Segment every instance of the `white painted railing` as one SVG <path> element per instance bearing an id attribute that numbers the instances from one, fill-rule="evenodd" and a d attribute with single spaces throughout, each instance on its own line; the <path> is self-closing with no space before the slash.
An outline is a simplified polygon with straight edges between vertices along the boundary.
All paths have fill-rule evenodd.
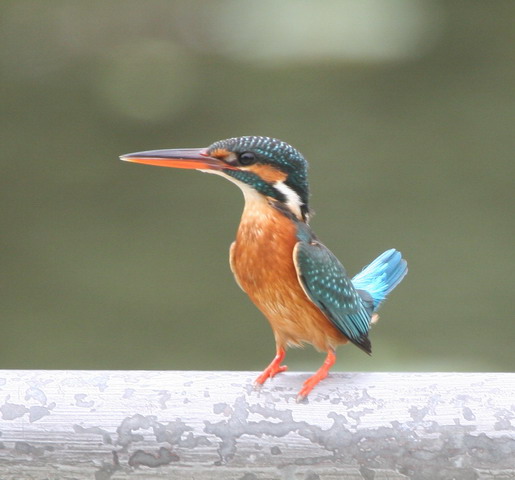
<path id="1" fill-rule="evenodd" d="M 304 403 L 295 403 L 296 394 L 308 374 L 291 372 L 282 374 L 256 392 L 251 385 L 256 372 L 106 371 L 36 371 L 0 370 L 0 480 L 36 480 L 201 479 L 257 480 L 262 479 L 334 480 L 339 479 L 373 480 L 386 479 L 515 479 L 515 374 L 503 373 L 333 373 L 317 387 Z"/>

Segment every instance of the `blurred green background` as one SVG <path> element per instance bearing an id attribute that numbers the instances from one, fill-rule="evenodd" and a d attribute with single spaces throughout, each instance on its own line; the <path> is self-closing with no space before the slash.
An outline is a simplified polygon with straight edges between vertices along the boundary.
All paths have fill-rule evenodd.
<path id="1" fill-rule="evenodd" d="M 316 1 L 73 1 L 4 1 L 0 3 L 0 43 L 2 164 L 0 177 L 2 197 L 0 367 L 5 368 L 162 369 L 262 369 L 274 355 L 274 339 L 266 321 L 234 283 L 227 257 L 244 201 L 238 189 L 222 179 L 200 173 L 121 163 L 118 155 L 139 150 L 206 146 L 218 139 L 248 134 L 279 137 L 299 148 L 310 162 L 314 230 L 353 273 L 390 246 L 401 250 L 410 264 L 410 273 L 382 309 L 380 321 L 371 334 L 375 353 L 371 359 L 352 346 L 339 349 L 337 370 L 513 370 L 515 330 L 513 314 L 514 261 L 515 95 L 515 2 L 394 0 Z M 292 369 L 316 370 L 324 356 L 308 348 L 289 352 L 288 363 Z"/>

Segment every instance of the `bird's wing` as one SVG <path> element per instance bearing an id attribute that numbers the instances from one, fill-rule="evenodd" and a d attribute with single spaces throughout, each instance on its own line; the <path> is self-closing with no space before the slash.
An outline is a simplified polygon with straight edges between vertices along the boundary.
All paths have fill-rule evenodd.
<path id="1" fill-rule="evenodd" d="M 354 287 L 343 266 L 331 251 L 321 243 L 313 239 L 309 241 L 300 240 L 295 246 L 293 252 L 293 258 L 300 284 L 308 297 L 323 312 L 336 328 L 342 332 L 353 343 L 368 353 L 372 352 L 368 334 L 370 323 L 370 313 L 359 294 Z"/>

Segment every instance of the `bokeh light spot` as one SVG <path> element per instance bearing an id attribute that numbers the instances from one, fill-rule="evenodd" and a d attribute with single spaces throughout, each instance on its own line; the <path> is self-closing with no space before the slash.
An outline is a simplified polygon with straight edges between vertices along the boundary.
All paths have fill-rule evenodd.
<path id="1" fill-rule="evenodd" d="M 185 41 L 195 48 L 205 51 L 212 51 L 236 60 L 268 66 L 341 62 L 368 63 L 383 63 L 405 61 L 419 57 L 432 49 L 441 35 L 446 21 L 443 11 L 436 3 L 422 0 L 394 0 L 387 2 L 380 0 L 322 0 L 317 2 L 298 0 L 243 2 L 236 0 L 228 0 L 218 3 L 207 3 L 201 14 L 204 18 L 203 31 L 200 35 L 180 25 L 189 25 L 192 21 L 177 22 L 177 29 Z M 185 10 L 180 13 L 186 20 L 191 14 L 191 10 Z"/>

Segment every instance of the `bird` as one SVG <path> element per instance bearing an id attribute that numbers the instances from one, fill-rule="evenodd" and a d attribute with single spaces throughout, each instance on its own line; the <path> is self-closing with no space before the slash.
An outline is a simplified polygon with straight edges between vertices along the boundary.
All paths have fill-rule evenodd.
<path id="1" fill-rule="evenodd" d="M 275 340 L 275 357 L 255 381 L 256 388 L 260 388 L 267 380 L 286 370 L 287 366 L 282 364 L 287 348 L 310 344 L 319 351 L 327 353 L 321 367 L 303 383 L 296 400 L 301 403 L 320 381 L 327 377 L 336 360 L 336 348 L 349 342 L 371 355 L 370 328 L 378 319 L 377 310 L 387 296 L 401 281 L 407 273 L 407 262 L 395 248 L 388 249 L 352 278 L 347 273 L 341 262 L 316 236 L 309 224 L 312 215 L 308 177 L 308 162 L 299 151 L 284 141 L 264 136 L 240 136 L 217 141 L 206 148 L 152 150 L 121 155 L 120 159 L 128 162 L 184 169 L 192 169 L 221 176 L 235 184 L 242 190 L 245 202 L 235 241 L 230 245 L 230 267 L 237 283 L 269 321 Z"/>

